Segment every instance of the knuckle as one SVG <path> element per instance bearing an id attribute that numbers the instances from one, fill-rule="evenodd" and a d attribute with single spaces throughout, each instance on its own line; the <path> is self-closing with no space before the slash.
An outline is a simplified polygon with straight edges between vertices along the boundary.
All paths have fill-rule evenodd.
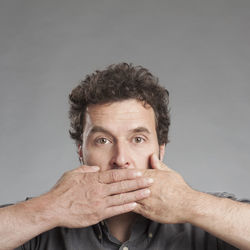
<path id="1" fill-rule="evenodd" d="M 124 195 L 122 194 L 118 194 L 117 200 L 118 198 L 119 203 L 125 201 Z"/>
<path id="2" fill-rule="evenodd" d="M 109 196 L 105 198 L 104 201 L 105 207 L 108 207 L 113 205 L 113 201 L 112 197 L 113 199 L 112 195 L 110 198 Z"/>
<path id="3" fill-rule="evenodd" d="M 110 173 L 111 179 L 111 180 L 115 182 L 119 180 L 119 175 L 118 171 L 113 171 Z"/>
<path id="4" fill-rule="evenodd" d="M 99 194 L 103 195 L 101 196 L 106 196 L 107 192 L 108 192 L 108 188 L 107 185 L 103 184 L 102 183 L 99 187 Z"/>
<path id="5" fill-rule="evenodd" d="M 94 173 L 94 175 L 96 179 L 95 180 L 99 183 L 104 183 L 104 178 L 106 173 L 104 172 L 98 172 Z"/>

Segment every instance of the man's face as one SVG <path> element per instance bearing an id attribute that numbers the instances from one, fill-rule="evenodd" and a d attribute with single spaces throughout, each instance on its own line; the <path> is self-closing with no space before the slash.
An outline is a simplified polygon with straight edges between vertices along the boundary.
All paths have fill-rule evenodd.
<path id="1" fill-rule="evenodd" d="M 146 108 L 141 102 L 134 99 L 131 99 L 119 102 L 114 102 L 110 104 L 91 105 L 86 109 L 85 126 L 83 136 L 82 154 L 85 164 L 99 166 L 102 171 L 113 169 L 129 168 L 144 169 L 149 168 L 149 156 L 154 153 L 163 157 L 164 146 L 159 147 L 157 137 L 155 122 L 155 117 L 153 109 L 148 104 Z"/>

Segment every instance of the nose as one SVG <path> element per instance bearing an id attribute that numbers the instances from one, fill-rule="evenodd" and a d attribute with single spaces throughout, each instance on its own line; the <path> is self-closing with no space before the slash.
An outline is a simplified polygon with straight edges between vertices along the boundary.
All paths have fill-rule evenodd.
<path id="1" fill-rule="evenodd" d="M 131 163 L 129 151 L 128 145 L 127 147 L 126 142 L 121 143 L 120 141 L 119 143 L 115 143 L 117 144 L 115 145 L 112 153 L 112 157 L 110 163 L 111 167 L 114 168 L 118 168 L 122 169 L 127 168 L 131 168 L 132 164 Z"/>

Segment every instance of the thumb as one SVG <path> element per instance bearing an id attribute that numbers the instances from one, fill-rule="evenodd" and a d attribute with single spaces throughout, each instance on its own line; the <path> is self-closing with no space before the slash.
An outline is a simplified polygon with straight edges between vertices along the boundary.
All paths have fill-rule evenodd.
<path id="1" fill-rule="evenodd" d="M 152 154 L 150 159 L 151 167 L 154 169 L 165 170 L 169 170 L 169 168 L 161 161 L 159 159 L 155 153 L 153 154 Z"/>
<path id="2" fill-rule="evenodd" d="M 161 169 L 160 162 L 160 161 L 156 155 L 155 153 L 151 155 L 150 158 L 151 167 L 154 169 Z"/>

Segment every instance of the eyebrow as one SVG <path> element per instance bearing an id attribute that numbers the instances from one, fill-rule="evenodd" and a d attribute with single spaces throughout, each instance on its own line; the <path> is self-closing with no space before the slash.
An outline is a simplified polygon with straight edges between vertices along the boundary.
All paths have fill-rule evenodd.
<path id="1" fill-rule="evenodd" d="M 130 132 L 135 133 L 144 133 L 142 132 L 149 134 L 150 134 L 150 131 L 145 127 L 139 126 L 141 127 L 138 127 L 134 129 L 129 130 Z"/>
<path id="2" fill-rule="evenodd" d="M 111 132 L 104 128 L 100 126 L 95 126 L 89 131 L 91 132 L 88 134 L 92 134 L 100 132 L 103 133 L 107 134 L 113 137 L 113 134 Z M 142 126 L 132 129 L 129 130 L 130 133 L 145 133 L 150 134 L 150 131 L 145 127 Z"/>
<path id="3" fill-rule="evenodd" d="M 99 132 L 111 135 L 112 136 L 113 136 L 111 132 L 104 128 L 100 126 L 93 126 L 95 127 L 91 127 L 93 128 L 91 129 L 89 134 L 93 134 Z"/>

